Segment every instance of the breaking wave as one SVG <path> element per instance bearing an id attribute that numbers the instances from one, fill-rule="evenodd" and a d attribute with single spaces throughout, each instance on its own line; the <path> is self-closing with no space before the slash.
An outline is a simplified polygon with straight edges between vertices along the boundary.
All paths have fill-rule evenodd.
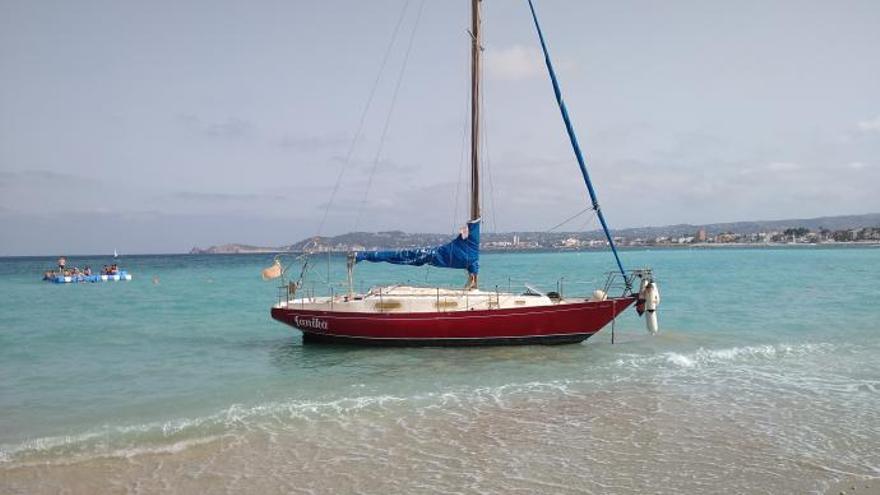
<path id="1" fill-rule="evenodd" d="M 597 385 L 595 377 L 572 377 L 484 387 L 466 387 L 407 396 L 393 395 L 360 396 L 323 401 L 293 400 L 273 401 L 254 405 L 234 404 L 213 414 L 132 425 L 105 425 L 80 434 L 43 437 L 15 444 L 0 445 L 0 468 L 35 463 L 66 463 L 101 457 L 129 457 L 149 453 L 171 453 L 216 440 L 237 437 L 255 429 L 261 431 L 294 428 L 308 428 L 310 424 L 333 422 L 343 424 L 362 414 L 367 418 L 393 417 L 401 413 L 422 413 L 431 409 L 452 410 L 490 404 L 504 408 L 509 400 L 520 398 L 558 397 L 578 393 L 583 384 Z M 609 365 L 639 370 L 660 369 L 679 370 L 722 366 L 732 363 L 756 363 L 832 352 L 836 347 L 826 343 L 806 343 L 747 346 L 718 349 L 701 348 L 689 353 L 669 352 L 652 355 L 631 355 L 612 361 Z"/>
<path id="2" fill-rule="evenodd" d="M 782 344 L 734 347 L 722 349 L 712 349 L 700 348 L 695 351 L 688 353 L 669 352 L 651 356 L 640 356 L 618 359 L 616 365 L 624 367 L 640 367 L 663 366 L 677 368 L 697 368 L 715 366 L 729 363 L 765 361 L 831 352 L 834 348 L 833 344 L 823 343 L 806 343 L 804 344 Z"/>
<path id="3" fill-rule="evenodd" d="M 194 446 L 222 439 L 231 439 L 253 430 L 283 429 L 328 421 L 343 423 L 359 413 L 382 415 L 397 405 L 424 411 L 432 408 L 451 409 L 489 403 L 502 406 L 508 397 L 541 394 L 567 394 L 569 380 L 548 382 L 534 382 L 426 393 L 408 397 L 388 395 L 366 396 L 326 401 L 295 400 L 270 402 L 251 406 L 236 404 L 210 415 L 133 425 L 104 426 L 81 434 L 44 437 L 30 440 L 17 444 L 0 445 L 0 467 L 53 463 L 63 464 L 97 458 L 126 458 L 148 453 L 175 453 Z"/>
<path id="4" fill-rule="evenodd" d="M 56 458 L 81 459 L 100 457 L 129 457 L 145 453 L 177 452 L 192 446 L 209 442 L 251 428 L 257 418 L 273 421 L 295 418 L 316 419 L 333 415 L 338 417 L 369 407 L 382 406 L 391 402 L 400 402 L 406 399 L 390 396 L 348 398 L 324 402 L 303 401 L 273 402 L 251 406 L 236 404 L 216 413 L 202 417 L 173 419 L 168 421 L 131 425 L 106 426 L 80 434 L 46 437 L 30 440 L 14 445 L 0 445 L 0 464 L 14 463 L 43 462 Z"/>

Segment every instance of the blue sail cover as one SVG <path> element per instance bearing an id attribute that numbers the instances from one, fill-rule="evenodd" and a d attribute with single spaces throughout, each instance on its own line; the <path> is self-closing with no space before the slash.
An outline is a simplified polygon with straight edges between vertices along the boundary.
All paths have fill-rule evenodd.
<path id="1" fill-rule="evenodd" d="M 468 234 L 466 238 L 460 235 L 450 242 L 440 246 L 410 249 L 379 251 L 356 252 L 355 261 L 384 262 L 403 265 L 421 266 L 426 264 L 437 267 L 465 269 L 472 274 L 478 274 L 479 267 L 480 220 L 478 219 L 467 223 Z"/>

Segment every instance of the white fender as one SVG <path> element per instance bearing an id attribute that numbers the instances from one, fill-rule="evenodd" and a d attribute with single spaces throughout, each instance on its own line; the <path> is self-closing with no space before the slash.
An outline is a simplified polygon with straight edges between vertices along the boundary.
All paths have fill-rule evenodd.
<path id="1" fill-rule="evenodd" d="M 645 285 L 645 290 L 644 294 L 645 298 L 646 324 L 647 329 L 651 334 L 655 334 L 658 332 L 659 328 L 657 317 L 657 311 L 660 301 L 660 297 L 659 288 L 652 280 Z"/>
<path id="2" fill-rule="evenodd" d="M 591 296 L 591 301 L 603 301 L 607 299 L 607 295 L 603 290 L 599 289 L 598 289 L 593 292 L 592 298 Z"/>

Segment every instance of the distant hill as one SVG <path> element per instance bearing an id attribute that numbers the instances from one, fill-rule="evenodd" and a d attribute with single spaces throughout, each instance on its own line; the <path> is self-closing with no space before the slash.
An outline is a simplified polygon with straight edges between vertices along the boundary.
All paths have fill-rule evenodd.
<path id="1" fill-rule="evenodd" d="M 231 254 L 254 253 L 271 253 L 288 251 L 288 247 L 265 247 L 242 244 L 235 244 L 231 243 L 211 247 L 203 249 L 196 247 L 192 248 L 189 254 Z"/>
<path id="2" fill-rule="evenodd" d="M 804 228 L 813 231 L 824 229 L 835 231 L 880 226 L 880 212 L 859 215 L 834 216 L 803 219 L 745 221 L 696 225 L 692 224 L 682 224 L 618 229 L 613 231 L 614 236 L 629 239 L 643 238 L 692 236 L 700 229 L 705 229 L 709 236 L 727 232 L 735 234 L 753 234 L 763 232 L 783 231 L 787 229 Z M 269 247 L 240 244 L 227 244 L 205 248 L 194 247 L 190 252 L 194 254 L 229 254 L 252 253 L 297 252 L 316 246 L 321 250 L 342 251 L 350 250 L 397 249 L 441 244 L 450 240 L 451 234 L 409 233 L 398 231 L 380 232 L 355 232 L 329 237 L 315 237 L 304 239 L 289 245 Z M 574 235 L 581 239 L 603 239 L 604 235 L 600 229 L 586 232 L 521 232 L 495 233 L 483 232 L 481 240 L 484 244 L 510 241 L 516 234 L 521 244 L 535 248 L 550 247 Z"/>
<path id="3" fill-rule="evenodd" d="M 711 235 L 726 232 L 737 234 L 749 234 L 773 231 L 781 231 L 791 228 L 805 228 L 812 231 L 817 231 L 823 228 L 829 230 L 841 230 L 880 226 L 880 212 L 858 215 L 834 216 L 803 219 L 771 220 L 746 221 L 698 225 L 686 224 L 681 224 L 658 227 L 645 227 L 614 230 L 615 235 L 630 237 L 655 237 L 659 235 L 674 236 L 693 235 L 696 230 L 703 228 Z M 589 234 L 597 233 L 601 235 L 601 231 L 594 231 Z"/>

